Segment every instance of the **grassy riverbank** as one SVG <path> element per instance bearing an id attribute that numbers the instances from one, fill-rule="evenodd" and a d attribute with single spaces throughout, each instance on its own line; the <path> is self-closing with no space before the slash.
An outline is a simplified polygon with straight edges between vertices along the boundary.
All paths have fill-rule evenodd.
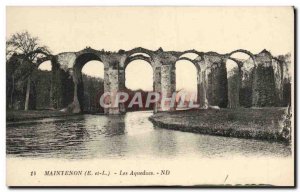
<path id="1" fill-rule="evenodd" d="M 6 118 L 7 122 L 21 121 L 26 120 L 39 119 L 53 117 L 58 117 L 74 115 L 74 114 L 67 113 L 59 111 L 53 110 L 31 110 L 27 111 L 21 110 L 7 110 L 6 113 Z"/>
<path id="2" fill-rule="evenodd" d="M 290 122 L 289 118 L 286 114 L 286 108 L 262 108 L 258 109 L 242 108 L 237 109 L 222 109 L 218 110 L 212 109 L 198 110 L 182 111 L 178 111 L 170 113 L 166 112 L 158 113 L 149 118 L 153 123 L 155 125 L 161 128 L 197 133 L 215 135 L 232 137 L 243 138 L 249 138 L 272 141 L 276 141 L 289 142 L 290 138 Z"/>

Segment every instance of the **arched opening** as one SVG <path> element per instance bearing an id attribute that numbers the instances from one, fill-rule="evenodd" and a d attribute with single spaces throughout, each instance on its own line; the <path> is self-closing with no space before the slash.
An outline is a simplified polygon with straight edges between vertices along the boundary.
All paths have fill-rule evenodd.
<path id="1" fill-rule="evenodd" d="M 41 63 L 36 71 L 35 70 L 33 74 L 32 77 L 33 82 L 31 90 L 36 94 L 31 95 L 30 97 L 35 100 L 35 108 L 38 109 L 49 109 L 52 107 L 51 104 L 51 92 L 52 72 L 52 64 L 50 60 Z"/>
<path id="2" fill-rule="evenodd" d="M 146 53 L 140 52 L 142 53 L 135 53 L 130 55 L 130 57 L 139 56 L 139 55 L 150 58 L 150 55 Z"/>
<path id="3" fill-rule="evenodd" d="M 102 62 L 98 61 L 88 61 L 83 67 L 81 72 L 82 72 L 83 89 L 84 95 L 83 111 L 86 112 L 96 112 L 100 113 L 104 110 L 100 107 L 99 103 L 99 99 L 104 92 L 104 66 Z"/>
<path id="4" fill-rule="evenodd" d="M 149 62 L 144 60 L 138 59 L 139 60 L 134 60 L 130 62 L 126 65 L 125 72 L 125 89 L 128 94 L 129 94 L 129 98 L 127 102 L 125 103 L 126 111 L 148 110 L 152 110 L 154 107 L 154 103 L 149 104 L 151 105 L 146 105 L 146 100 L 149 93 L 153 91 L 153 69 Z M 134 100 L 138 101 L 138 99 L 141 99 L 142 103 L 138 104 L 130 104 L 130 102 Z"/>
<path id="5" fill-rule="evenodd" d="M 252 94 L 253 76 L 255 65 L 252 54 L 246 52 L 236 51 L 231 54 L 229 58 L 226 62 L 227 77 L 228 89 L 228 108 L 235 108 L 239 106 L 242 107 L 252 107 Z M 240 65 L 240 68 L 237 66 Z"/>
<path id="6" fill-rule="evenodd" d="M 192 52 L 188 52 L 183 54 L 178 58 L 187 58 L 191 60 L 194 60 L 198 58 L 199 56 L 200 58 L 199 54 Z"/>
<path id="7" fill-rule="evenodd" d="M 238 64 L 234 61 L 230 59 L 226 62 L 227 81 L 227 90 L 228 102 L 227 107 L 230 108 L 235 108 L 239 106 L 239 100 L 240 82 L 240 72 Z"/>
<path id="8" fill-rule="evenodd" d="M 104 92 L 104 64 L 102 63 L 97 55 L 91 53 L 87 53 L 80 56 L 76 59 L 76 63 L 74 67 L 75 71 L 74 70 L 75 75 L 78 82 L 77 89 L 77 94 L 80 105 L 82 111 L 86 113 L 103 113 L 104 111 L 99 102 L 100 97 Z"/>
<path id="9" fill-rule="evenodd" d="M 39 70 L 46 71 L 51 71 L 52 69 L 52 65 L 50 60 L 46 61 L 40 64 L 38 68 Z"/>
<path id="10" fill-rule="evenodd" d="M 189 108 L 192 106 L 189 104 L 194 104 L 199 103 L 198 96 L 199 96 L 198 89 L 199 89 L 198 82 L 198 70 L 194 64 L 190 61 L 184 60 L 180 60 L 175 63 L 176 70 L 176 90 L 177 94 L 176 99 L 176 109 L 179 110 L 184 110 Z"/>

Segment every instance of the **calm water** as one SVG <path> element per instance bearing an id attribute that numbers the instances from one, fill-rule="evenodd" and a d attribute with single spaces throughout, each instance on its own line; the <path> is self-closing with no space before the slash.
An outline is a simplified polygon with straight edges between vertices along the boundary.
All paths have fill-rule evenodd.
<path id="1" fill-rule="evenodd" d="M 254 156 L 272 157 L 279 156 L 291 156 L 291 147 L 280 143 L 224 137 L 196 134 L 162 129 L 154 127 L 148 118 L 153 112 L 130 112 L 125 115 L 119 116 L 110 116 L 88 115 L 77 116 L 20 122 L 7 124 L 7 151 L 8 157 L 27 157 L 50 158 L 82 159 L 101 158 L 124 158 L 128 157 L 132 158 L 175 158 L 179 156 L 194 156 L 210 158 L 215 157 Z"/>

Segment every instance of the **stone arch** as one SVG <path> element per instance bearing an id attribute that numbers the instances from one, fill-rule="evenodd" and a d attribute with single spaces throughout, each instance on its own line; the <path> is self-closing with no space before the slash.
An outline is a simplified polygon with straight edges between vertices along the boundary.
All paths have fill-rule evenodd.
<path id="1" fill-rule="evenodd" d="M 150 58 L 146 57 L 142 55 L 135 55 L 126 60 L 125 64 L 124 69 L 120 69 L 124 72 L 120 73 L 123 77 L 120 83 L 122 84 L 123 90 L 127 92 L 129 94 L 129 98 L 127 102 L 125 102 L 124 106 L 127 112 L 128 111 L 134 111 L 144 109 L 142 110 L 147 110 L 154 109 L 154 104 L 149 104 L 151 105 L 146 108 L 145 109 L 146 99 L 147 97 L 150 92 L 154 91 L 155 81 L 155 71 L 151 61 Z M 138 89 L 141 94 L 143 105 L 142 109 L 139 105 L 134 105 L 130 108 L 128 108 L 128 106 L 133 97 L 136 92 Z M 143 67 L 143 71 L 139 71 L 141 72 L 138 79 L 134 80 L 130 78 L 133 73 L 136 74 L 134 71 L 136 67 L 136 66 Z M 138 84 L 134 84 L 134 82 L 139 82 L 135 80 L 141 79 L 141 74 L 145 81 Z M 135 63 L 133 62 L 143 61 L 143 63 Z M 128 86 L 130 81 L 132 87 Z M 128 74 L 132 74 L 129 77 Z M 139 84 L 143 84 L 142 86 Z M 139 75 L 135 76 L 136 77 Z M 152 82 L 152 87 L 151 85 Z"/>
<path id="2" fill-rule="evenodd" d="M 199 103 L 200 99 L 200 91 L 201 71 L 200 66 L 196 60 L 191 59 L 187 57 L 179 57 L 175 63 L 174 63 L 172 67 L 175 74 L 172 76 L 175 76 L 175 83 L 174 81 L 175 86 L 174 91 L 178 92 L 178 94 L 179 94 L 180 90 L 178 90 L 178 84 L 177 79 L 178 75 L 176 69 L 176 63 L 177 65 L 179 61 L 188 61 L 195 67 L 196 73 L 196 95 L 197 95 L 196 99 L 196 103 Z M 179 101 L 180 96 L 178 95 L 177 101 L 178 103 Z M 193 95 L 188 95 L 188 97 L 192 96 Z M 184 55 L 183 53 L 181 56 Z M 176 107 L 175 107 L 176 109 L 178 108 Z"/>
<path id="3" fill-rule="evenodd" d="M 46 62 L 49 61 L 50 61 L 52 67 L 52 57 L 46 57 L 38 59 L 36 64 L 37 68 L 41 67 L 39 66 Z"/>
<path id="4" fill-rule="evenodd" d="M 42 55 L 44 57 L 35 57 L 37 58 L 35 62 L 36 62 L 37 67 L 44 62 L 50 60 L 52 60 L 54 56 L 51 54 L 45 51 L 39 49 L 34 51 L 33 51 L 27 54 L 26 57 L 28 58 L 33 55 L 38 56 L 38 55 Z"/>
<path id="5" fill-rule="evenodd" d="M 230 97 L 234 95 L 233 93 L 230 93 L 230 86 L 228 83 L 228 106 L 232 108 L 239 106 L 246 107 L 252 107 L 253 84 L 255 80 L 254 79 L 254 73 L 257 66 L 257 63 L 254 55 L 249 51 L 243 49 L 239 49 L 227 54 L 227 55 L 225 62 L 226 64 L 228 60 L 232 60 L 233 61 L 238 65 L 239 69 L 239 73 L 240 77 L 239 76 L 240 82 L 239 80 L 238 96 L 236 95 L 234 96 L 236 101 L 233 105 L 230 101 Z M 249 56 L 249 59 L 245 61 L 240 60 L 233 57 L 231 56 L 236 53 L 243 53 Z M 251 62 L 249 61 L 252 60 Z"/>
<path id="6" fill-rule="evenodd" d="M 230 57 L 229 56 L 225 62 L 227 62 L 227 60 L 230 60 L 236 63 L 238 67 L 241 67 L 239 68 L 243 67 L 243 63 L 240 61 L 234 58 Z"/>
<path id="7" fill-rule="evenodd" d="M 124 71 L 125 69 L 129 63 L 135 60 L 143 60 L 147 62 L 153 67 L 153 52 L 149 50 L 144 48 L 138 47 L 126 52 L 126 58 L 124 64 Z"/>
<path id="8" fill-rule="evenodd" d="M 87 53 L 82 53 L 76 56 L 76 59 L 75 59 L 73 68 L 75 69 L 79 69 L 81 70 L 85 64 L 89 62 L 89 61 L 93 61 L 94 60 L 102 62 L 101 58 L 98 54 L 91 52 L 85 52 Z"/>
<path id="9" fill-rule="evenodd" d="M 127 56 L 128 57 L 133 55 L 134 54 L 139 53 L 143 53 L 148 55 L 150 55 L 148 56 L 152 58 L 153 54 L 153 51 L 140 47 L 136 47 L 138 48 L 135 48 L 126 52 Z"/>
<path id="10" fill-rule="evenodd" d="M 178 60 L 176 62 L 184 60 L 191 62 L 196 68 L 198 73 L 201 69 L 201 68 L 197 61 L 195 60 L 190 59 L 190 58 L 185 57 L 182 57 L 178 58 Z"/>
<path id="11" fill-rule="evenodd" d="M 43 50 L 39 49 L 32 51 L 26 54 L 25 57 L 28 58 L 33 55 L 36 54 L 41 54 L 45 56 L 53 56 L 51 54 Z"/>
<path id="12" fill-rule="evenodd" d="M 124 71 L 128 65 L 133 61 L 137 60 L 141 60 L 145 61 L 150 64 L 153 69 L 153 63 L 151 58 L 149 57 L 147 57 L 141 54 L 137 54 L 137 55 L 130 56 L 126 58 L 124 65 Z"/>
<path id="13" fill-rule="evenodd" d="M 33 80 L 33 86 L 32 86 L 34 90 L 35 96 L 34 95 L 35 101 L 36 109 L 48 109 L 52 108 L 52 104 L 51 101 L 53 88 L 52 83 L 53 79 L 52 78 L 53 74 L 52 72 L 53 66 L 50 58 L 43 58 L 38 61 L 37 66 L 37 70 L 33 73 L 35 73 Z M 44 68 L 39 68 L 42 67 Z"/>
<path id="14" fill-rule="evenodd" d="M 240 89 L 242 78 L 242 73 L 241 68 L 243 64 L 242 62 L 234 58 L 228 57 L 224 63 L 226 68 L 227 90 L 227 98 L 228 96 L 227 103 L 228 101 L 227 106 L 229 108 L 236 108 L 240 106 Z M 228 61 L 232 61 L 234 62 L 233 66 L 229 67 L 228 62 Z"/>
<path id="15" fill-rule="evenodd" d="M 189 61 L 193 63 L 197 69 L 198 70 L 200 71 L 201 66 L 199 64 L 201 63 L 198 61 L 203 61 L 203 53 L 201 52 L 199 52 L 195 50 L 188 50 L 180 53 L 176 62 L 180 60 L 185 60 Z M 198 56 L 193 59 L 190 58 L 185 56 L 183 56 L 187 54 L 196 54 L 194 55 Z"/>
<path id="16" fill-rule="evenodd" d="M 88 51 L 84 50 L 77 53 L 76 58 L 74 62 L 73 68 L 71 70 L 74 86 L 74 97 L 72 105 L 72 110 L 76 112 L 82 112 L 84 109 L 84 87 L 82 73 L 82 69 L 88 62 L 93 61 L 98 61 L 102 63 L 105 69 L 104 62 L 102 62 L 101 58 L 97 51 Z"/>
<path id="17" fill-rule="evenodd" d="M 131 62 L 139 60 L 145 61 L 151 66 L 153 74 L 152 76 L 153 80 L 153 87 L 154 89 L 155 79 L 155 65 L 153 59 L 153 52 L 147 49 L 146 49 L 139 47 L 126 52 L 126 58 L 122 67 L 121 65 L 120 74 L 122 77 L 121 84 L 121 88 L 124 89 L 126 88 L 125 84 L 126 80 L 125 75 L 126 77 L 126 72 L 125 74 L 126 69 Z"/>
<path id="18" fill-rule="evenodd" d="M 124 85 L 126 81 L 126 70 L 129 65 L 131 62 L 140 60 L 144 61 L 149 64 L 152 70 L 152 75 L 153 87 L 154 89 L 154 71 L 155 71 L 152 63 L 150 59 L 141 55 L 137 55 L 133 57 L 132 57 L 128 60 L 126 60 L 125 66 L 123 70 L 124 70 Z"/>
<path id="19" fill-rule="evenodd" d="M 181 57 L 186 54 L 188 53 L 192 53 L 198 55 L 200 57 L 204 56 L 203 55 L 203 53 L 195 50 L 194 49 L 192 50 L 188 50 L 184 51 L 179 54 L 179 57 Z"/>
<path id="20" fill-rule="evenodd" d="M 25 55 L 24 54 L 24 58 L 28 59 L 33 56 L 34 56 L 37 58 L 34 61 L 35 67 L 38 68 L 39 66 L 40 65 L 46 61 L 52 60 L 54 56 L 49 53 L 40 49 L 37 49 L 37 50 L 30 52 Z M 41 55 L 44 57 L 36 57 L 39 55 Z"/>
<path id="21" fill-rule="evenodd" d="M 231 56 L 236 53 L 240 53 L 238 52 L 243 53 L 249 55 L 253 61 L 254 67 L 256 66 L 256 62 L 254 54 L 253 55 L 250 51 L 242 49 L 238 49 L 238 50 L 233 51 L 226 55 L 228 59 L 231 59 L 232 61 L 232 57 Z"/>
<path id="22" fill-rule="evenodd" d="M 200 106 L 198 107 L 202 108 L 206 108 L 208 106 L 207 91 L 207 69 L 208 67 L 205 58 L 205 54 L 210 55 L 212 54 L 210 52 L 208 53 L 199 52 L 195 50 L 189 50 L 181 53 L 177 61 L 180 60 L 186 60 L 191 62 L 192 63 L 193 63 L 197 70 L 197 102 Z M 197 55 L 197 57 L 193 59 L 186 57 L 183 55 L 191 53 Z M 214 65 L 216 64 L 212 64 L 212 66 Z M 217 53 L 212 53 L 215 54 Z"/>

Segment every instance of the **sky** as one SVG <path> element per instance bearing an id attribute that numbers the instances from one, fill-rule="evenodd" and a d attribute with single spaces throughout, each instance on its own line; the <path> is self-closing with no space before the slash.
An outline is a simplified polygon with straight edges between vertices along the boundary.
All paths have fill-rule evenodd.
<path id="1" fill-rule="evenodd" d="M 7 7 L 7 26 L 6 30 L 7 34 L 7 38 L 14 33 L 26 30 L 34 36 L 38 36 L 41 42 L 49 47 L 53 54 L 57 54 L 61 52 L 78 51 L 88 46 L 98 50 L 103 49 L 111 51 L 117 51 L 120 49 L 129 50 L 136 47 L 141 47 L 156 50 L 161 47 L 165 50 L 174 50 L 181 51 L 191 49 L 195 49 L 199 51 L 215 51 L 221 53 L 228 53 L 237 49 L 246 49 L 254 53 L 258 53 L 264 49 L 268 50 L 274 55 L 284 54 L 293 51 L 294 39 L 293 34 L 294 30 L 293 25 L 293 9 L 290 7 L 276 7 L 268 8 L 264 7 L 258 8 L 253 7 L 248 8 L 236 7 L 232 8 L 212 7 L 185 7 L 181 8 L 177 7 L 94 7 Z M 135 75 L 139 75 L 139 72 L 147 69 L 147 64 L 140 61 L 135 63 Z M 101 67 L 97 68 L 97 63 L 85 72 L 95 76 L 101 74 Z M 152 81 L 141 79 L 142 84 L 146 84 L 146 87 L 152 87 Z"/>

